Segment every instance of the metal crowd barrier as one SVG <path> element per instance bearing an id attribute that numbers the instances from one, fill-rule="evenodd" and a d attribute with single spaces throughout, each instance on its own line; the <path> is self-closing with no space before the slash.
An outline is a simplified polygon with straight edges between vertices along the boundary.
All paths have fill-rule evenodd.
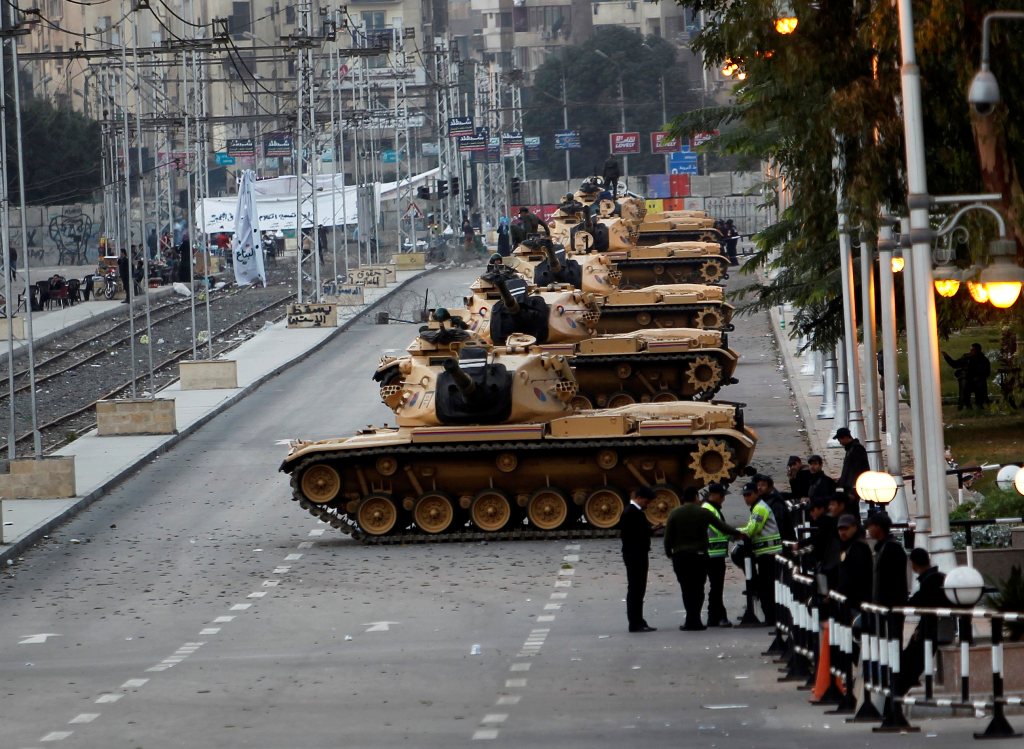
<path id="1" fill-rule="evenodd" d="M 799 561 L 780 555 L 776 559 L 776 602 L 778 663 L 782 665 L 780 681 L 801 681 L 800 690 L 816 687 L 825 691 L 812 704 L 835 706 L 831 714 L 853 714 L 846 722 L 876 722 L 875 731 L 908 733 L 920 730 L 909 723 L 903 711 L 904 706 L 921 706 L 948 710 L 992 713 L 985 730 L 973 734 L 976 739 L 1019 737 L 1004 715 L 1006 706 L 1024 706 L 1024 695 L 1006 695 L 1003 674 L 1004 624 L 1024 621 L 1024 614 L 984 609 L 895 607 L 889 608 L 865 602 L 855 611 L 844 596 L 834 591 L 820 594 L 814 577 L 801 571 Z M 935 654 L 940 620 L 951 620 L 957 623 L 961 673 L 959 698 L 935 696 L 936 659 Z M 904 622 L 907 616 L 921 617 L 924 655 L 923 696 L 899 694 Z M 981 619 L 990 621 L 992 694 L 972 693 L 969 653 L 974 641 L 974 621 Z M 821 674 L 822 621 L 827 622 L 829 665 Z M 862 696 L 858 709 L 855 695 L 858 660 Z M 884 697 L 884 707 L 881 713 L 873 706 L 872 694 Z"/>

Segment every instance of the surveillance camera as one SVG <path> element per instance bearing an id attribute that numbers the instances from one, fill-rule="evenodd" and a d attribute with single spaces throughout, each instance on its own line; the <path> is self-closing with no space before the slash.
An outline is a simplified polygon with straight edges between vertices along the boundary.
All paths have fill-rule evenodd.
<path id="1" fill-rule="evenodd" d="M 988 69 L 983 69 L 976 74 L 971 83 L 968 93 L 968 101 L 971 107 L 976 114 L 983 117 L 990 115 L 995 109 L 1000 100 L 1000 95 L 998 83 L 994 75 Z"/>

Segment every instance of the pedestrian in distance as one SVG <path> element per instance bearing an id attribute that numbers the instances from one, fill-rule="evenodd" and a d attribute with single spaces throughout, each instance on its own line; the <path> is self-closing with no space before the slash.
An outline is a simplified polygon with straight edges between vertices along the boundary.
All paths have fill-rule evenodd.
<path id="1" fill-rule="evenodd" d="M 680 506 L 672 510 L 666 521 L 664 544 L 665 553 L 672 561 L 673 568 L 681 589 L 685 614 L 684 623 L 678 628 L 685 631 L 699 631 L 707 628 L 701 621 L 708 571 L 709 529 L 713 528 L 727 537 L 739 537 L 739 531 L 725 523 L 718 514 L 701 506 L 698 502 L 699 496 L 696 488 L 690 487 L 684 494 Z M 720 497 L 723 492 L 723 487 L 715 485 Z M 712 622 L 718 624 L 721 620 Z"/>
<path id="2" fill-rule="evenodd" d="M 130 263 L 126 250 L 122 248 L 117 261 L 119 277 L 125 293 L 125 299 L 121 302 L 125 304 L 130 304 L 132 283 Z"/>
<path id="3" fill-rule="evenodd" d="M 836 485 L 835 480 L 828 476 L 823 469 L 823 458 L 819 455 L 811 455 L 808 459 L 808 469 L 810 476 L 807 495 L 809 499 L 820 498 L 825 499 L 828 503 L 836 493 Z"/>
<path id="4" fill-rule="evenodd" d="M 8 268 L 11 280 L 17 280 L 17 271 L 18 253 L 15 247 L 12 245 L 9 249 L 9 261 Z"/>
<path id="5" fill-rule="evenodd" d="M 909 555 L 911 567 L 918 580 L 918 590 L 909 599 L 907 606 L 921 608 L 943 608 L 951 605 L 944 591 L 945 574 L 932 565 L 928 552 L 921 548 L 914 548 Z M 912 686 L 916 686 L 924 669 L 925 660 L 926 622 L 923 616 L 902 651 L 900 665 L 900 681 L 896 686 L 896 692 L 901 695 L 906 694 Z M 931 643 L 932 647 L 954 641 L 953 632 L 945 624 L 952 624 L 951 620 L 939 620 Z"/>
<path id="6" fill-rule="evenodd" d="M 730 536 L 712 525 L 707 528 L 708 542 L 708 562 L 707 567 L 708 589 L 708 626 L 731 627 L 733 623 L 729 620 L 724 603 L 724 585 Z M 710 483 L 707 489 L 707 494 L 702 507 L 724 522 L 724 517 L 721 509 L 729 490 L 721 483 Z"/>
<path id="7" fill-rule="evenodd" d="M 812 476 L 809 468 L 803 465 L 802 459 L 798 456 L 792 455 L 788 458 L 786 471 L 790 489 L 790 498 L 795 501 L 798 501 L 809 497 L 809 492 Z"/>
<path id="8" fill-rule="evenodd" d="M 500 217 L 499 224 L 497 231 L 497 253 L 503 257 L 510 256 L 512 248 L 511 242 L 509 221 L 508 217 Z"/>
<path id="9" fill-rule="evenodd" d="M 743 499 L 751 511 L 748 522 L 737 530 L 751 540 L 751 552 L 754 556 L 755 576 L 754 583 L 761 606 L 765 622 L 769 626 L 774 626 L 776 619 L 774 586 L 775 582 L 775 557 L 782 549 L 782 540 L 775 514 L 770 506 L 758 493 L 757 483 L 749 483 L 743 489 Z"/>
<path id="10" fill-rule="evenodd" d="M 851 504 L 847 507 L 850 514 L 859 515 L 859 499 L 856 493 L 856 480 L 863 473 L 870 470 L 870 466 L 865 448 L 859 440 L 853 437 L 848 427 L 840 427 L 833 437 L 843 446 L 845 453 L 840 476 L 836 483 L 851 499 Z"/>
<path id="11" fill-rule="evenodd" d="M 526 206 L 520 208 L 519 219 L 527 239 L 531 235 L 538 235 L 542 233 L 550 237 L 550 231 L 545 222 L 529 210 Z"/>
<path id="12" fill-rule="evenodd" d="M 956 359 L 949 356 L 946 352 L 942 352 L 942 356 L 948 364 L 954 368 L 959 387 L 958 410 L 962 410 L 971 407 L 971 400 L 973 395 L 975 407 L 982 408 L 989 404 L 988 387 L 988 380 L 991 374 L 991 365 L 984 353 L 979 343 L 973 343 L 968 353 Z"/>
<path id="13" fill-rule="evenodd" d="M 629 632 L 642 633 L 656 631 L 645 621 L 643 609 L 648 577 L 651 538 L 654 530 L 645 513 L 648 506 L 655 498 L 654 492 L 647 487 L 640 487 L 631 492 L 630 501 L 623 512 L 619 522 L 623 560 L 626 568 L 627 584 L 626 606 Z"/>
<path id="14" fill-rule="evenodd" d="M 736 228 L 732 219 L 729 219 L 725 222 L 723 236 L 725 240 L 725 249 L 730 261 L 730 265 L 738 265 L 738 242 L 740 235 Z"/>

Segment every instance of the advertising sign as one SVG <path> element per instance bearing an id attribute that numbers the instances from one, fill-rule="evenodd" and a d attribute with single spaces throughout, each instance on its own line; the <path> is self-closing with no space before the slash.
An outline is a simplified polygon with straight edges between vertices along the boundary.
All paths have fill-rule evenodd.
<path id="1" fill-rule="evenodd" d="M 691 148 L 697 148 L 720 134 L 720 130 L 715 130 L 696 133 L 690 140 L 690 144 Z"/>
<path id="2" fill-rule="evenodd" d="M 637 154 L 641 152 L 640 141 L 640 132 L 632 131 L 634 132 L 628 132 L 610 133 L 609 137 L 610 149 L 610 153 L 614 155 L 620 155 Z"/>
<path id="3" fill-rule="evenodd" d="M 501 157 L 513 157 L 523 155 L 524 145 L 524 138 L 521 131 L 514 131 L 501 134 Z"/>
<path id="4" fill-rule="evenodd" d="M 480 151 L 485 151 L 487 147 L 487 139 L 485 135 L 481 134 L 468 135 L 460 136 L 458 140 L 458 149 L 460 153 L 472 153 Z"/>
<path id="5" fill-rule="evenodd" d="M 666 131 L 657 131 L 650 134 L 651 142 L 651 153 L 656 154 L 666 154 L 679 151 L 682 146 L 680 137 L 671 138 Z"/>
<path id="6" fill-rule="evenodd" d="M 271 157 L 290 157 L 292 154 L 293 146 L 292 135 L 288 133 L 272 133 L 267 135 L 264 144 L 264 156 Z"/>
<path id="7" fill-rule="evenodd" d="M 541 161 L 541 138 L 538 136 L 524 136 L 524 142 L 525 160 L 529 162 Z"/>
<path id="8" fill-rule="evenodd" d="M 235 157 L 254 157 L 256 154 L 256 148 L 254 139 L 250 138 L 235 138 L 227 140 L 227 147 L 226 149 L 227 155 Z"/>
<path id="9" fill-rule="evenodd" d="M 566 150 L 581 149 L 581 144 L 579 131 L 573 130 L 566 130 L 564 131 L 556 131 L 554 134 L 555 141 L 554 146 L 556 150 Z"/>
<path id="10" fill-rule="evenodd" d="M 475 134 L 475 129 L 472 117 L 453 117 L 448 119 L 448 133 L 449 137 L 471 136 Z"/>

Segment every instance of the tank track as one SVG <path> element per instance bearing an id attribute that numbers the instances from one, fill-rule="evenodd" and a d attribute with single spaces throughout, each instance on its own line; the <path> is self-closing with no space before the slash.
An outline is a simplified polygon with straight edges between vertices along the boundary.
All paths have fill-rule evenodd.
<path id="1" fill-rule="evenodd" d="M 463 530 L 434 534 L 429 534 L 415 529 L 383 535 L 367 535 L 348 516 L 346 512 L 332 508 L 329 504 L 321 505 L 310 502 L 302 496 L 299 482 L 303 469 L 315 462 L 349 457 L 354 454 L 345 450 L 311 455 L 293 467 L 291 474 L 292 499 L 313 516 L 367 545 L 385 545 L 421 543 L 468 542 L 495 540 L 538 540 L 576 538 L 612 538 L 618 535 L 618 530 L 579 527 L 580 520 L 561 528 L 548 531 L 527 527 L 491 532 L 481 531 L 468 526 Z M 437 445 L 411 445 L 382 448 L 372 448 L 358 453 L 359 457 L 472 452 L 479 452 L 480 442 L 460 445 L 449 445 L 439 450 Z M 498 443 L 488 446 L 492 451 L 514 450 L 595 449 L 595 441 L 559 441 L 541 440 L 534 443 L 512 442 Z M 645 439 L 611 439 L 601 442 L 600 447 L 641 447 L 649 444 L 691 446 L 695 439 L 671 438 L 649 438 Z"/>

